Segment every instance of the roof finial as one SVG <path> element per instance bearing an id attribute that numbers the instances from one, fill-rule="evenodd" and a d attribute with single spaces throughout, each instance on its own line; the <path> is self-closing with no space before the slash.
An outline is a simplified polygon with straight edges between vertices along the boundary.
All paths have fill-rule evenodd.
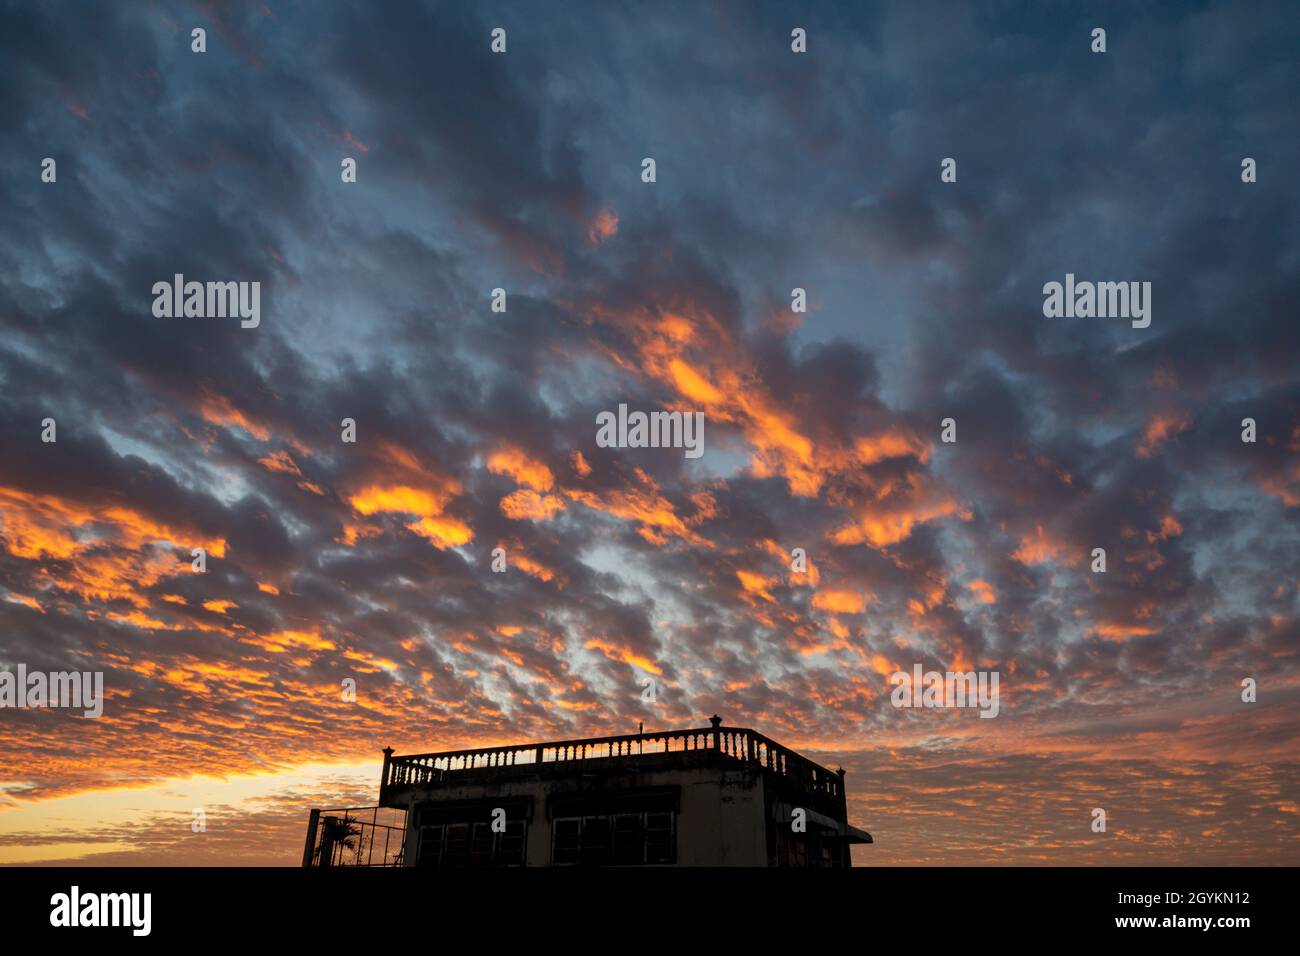
<path id="1" fill-rule="evenodd" d="M 716 729 L 720 726 L 722 720 L 719 716 L 715 714 L 710 719 L 710 723 L 712 727 Z"/>

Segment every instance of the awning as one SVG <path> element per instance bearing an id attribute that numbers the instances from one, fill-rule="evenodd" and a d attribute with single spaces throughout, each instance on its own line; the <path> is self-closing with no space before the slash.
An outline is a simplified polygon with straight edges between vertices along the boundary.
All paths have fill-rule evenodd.
<path id="1" fill-rule="evenodd" d="M 806 821 L 822 830 L 827 831 L 824 836 L 831 839 L 842 839 L 851 844 L 870 844 L 874 842 L 870 834 L 866 831 L 830 817 L 808 808 L 799 808 L 804 810 Z M 774 809 L 778 822 L 787 823 L 792 822 L 794 806 L 779 802 Z"/>

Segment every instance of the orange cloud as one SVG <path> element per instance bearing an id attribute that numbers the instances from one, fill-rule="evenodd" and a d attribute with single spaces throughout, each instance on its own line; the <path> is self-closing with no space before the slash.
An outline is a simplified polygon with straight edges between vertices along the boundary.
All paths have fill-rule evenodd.
<path id="1" fill-rule="evenodd" d="M 51 585 L 77 593 L 85 600 L 126 600 L 138 607 L 147 607 L 150 600 L 139 592 L 168 577 L 190 572 L 189 562 L 178 559 L 174 550 L 201 547 L 214 557 L 225 555 L 225 540 L 156 521 L 134 509 L 119 505 L 93 507 L 52 495 L 33 494 L 14 488 L 0 486 L 0 524 L 6 549 L 16 557 L 38 561 L 57 559 L 67 564 L 43 569 Z"/>
<path id="2" fill-rule="evenodd" d="M 612 310 L 599 303 L 584 303 L 585 311 L 627 333 L 634 353 L 602 342 L 592 343 L 623 371 L 656 379 L 676 393 L 675 410 L 704 412 L 708 423 L 734 426 L 751 448 L 749 467 L 758 478 L 782 476 L 792 494 L 805 498 L 820 494 L 830 481 L 861 484 L 863 468 L 889 459 L 911 456 L 923 461 L 929 456 L 928 444 L 901 425 L 872 429 L 868 434 L 846 438 L 817 415 L 805 416 L 787 395 L 775 395 L 767 383 L 768 373 L 736 339 L 733 330 L 690 302 L 657 309 Z M 901 540 L 902 529 L 887 532 L 876 530 L 875 540 Z"/>
<path id="3" fill-rule="evenodd" d="M 541 495 L 530 489 L 525 488 L 512 493 L 501 499 L 499 506 L 502 514 L 514 520 L 532 520 L 536 521 L 549 520 L 566 508 L 564 500 L 554 495 Z"/>
<path id="4" fill-rule="evenodd" d="M 321 637 L 318 631 L 281 630 L 264 635 L 256 635 L 243 639 L 247 642 L 254 644 L 274 653 L 282 653 L 294 648 L 304 648 L 314 650 L 335 650 L 336 646 L 333 642 Z"/>
<path id="5" fill-rule="evenodd" d="M 648 474 L 638 468 L 635 475 L 641 487 L 628 487 L 599 493 L 582 489 L 564 489 L 565 496 L 587 507 L 623 519 L 637 522 L 640 526 L 638 533 L 651 544 L 664 545 L 670 537 L 680 538 L 698 546 L 711 548 L 712 544 L 699 536 L 690 528 L 711 516 L 710 502 L 702 498 L 693 500 L 697 508 L 696 514 L 686 519 L 677 513 L 675 506 L 658 492 L 658 486 Z"/>
<path id="6" fill-rule="evenodd" d="M 1191 423 L 1191 418 L 1181 413 L 1155 414 L 1144 429 L 1137 453 L 1140 458 L 1149 458 L 1161 444 L 1189 429 Z"/>
<path id="7" fill-rule="evenodd" d="M 860 465 L 870 465 L 888 459 L 913 456 L 924 462 L 928 459 L 930 445 L 911 432 L 899 430 L 894 430 L 857 438 L 853 444 L 854 456 Z"/>
<path id="8" fill-rule="evenodd" d="M 606 241 L 617 233 L 619 222 L 617 214 L 611 208 L 606 208 L 599 211 L 588 225 L 587 239 L 593 245 L 599 245 Z"/>
<path id="9" fill-rule="evenodd" d="M 795 571 L 791 566 L 793 562 L 792 549 L 787 550 L 772 539 L 763 539 L 757 544 L 786 568 L 786 582 L 792 586 L 806 585 L 817 586 L 820 582 L 820 571 L 810 556 L 805 552 L 805 570 L 801 572 Z"/>
<path id="10" fill-rule="evenodd" d="M 1108 640 L 1122 641 L 1135 636 L 1144 636 L 1156 633 L 1154 628 L 1143 626 L 1112 624 L 1104 624 L 1091 627 L 1088 631 Z"/>
<path id="11" fill-rule="evenodd" d="M 441 550 L 465 544 L 474 538 L 472 530 L 465 522 L 442 512 L 453 495 L 459 493 L 459 484 L 449 479 L 441 489 L 425 490 L 403 485 L 370 485 L 350 497 L 349 502 L 358 513 L 369 516 L 379 513 L 388 513 L 412 515 L 417 519 L 405 525 L 408 529 L 424 537 Z"/>
<path id="12" fill-rule="evenodd" d="M 955 500 L 945 498 L 931 501 L 915 500 L 909 503 L 906 499 L 890 505 L 871 503 L 861 506 L 855 523 L 837 530 L 831 538 L 837 543 L 847 545 L 865 543 L 877 548 L 884 548 L 907 539 L 916 525 L 952 516 L 968 521 L 969 513 L 963 510 Z M 919 495 L 908 494 L 904 497 L 918 499 Z"/>
<path id="13" fill-rule="evenodd" d="M 302 477 L 302 472 L 287 451 L 281 450 L 275 450 L 257 461 L 269 471 Z"/>
<path id="14" fill-rule="evenodd" d="M 145 630 L 172 630 L 179 629 L 179 626 L 170 626 L 158 619 L 150 617 L 137 609 L 127 613 L 111 612 L 107 615 L 108 619 L 118 623 L 124 623 Z"/>
<path id="15" fill-rule="evenodd" d="M 1022 564 L 1029 565 L 1043 564 L 1056 559 L 1065 551 L 1064 546 L 1059 542 L 1052 539 L 1045 532 L 1041 524 L 1035 526 L 1034 534 L 1023 537 L 1019 548 L 1010 555 Z"/>
<path id="16" fill-rule="evenodd" d="M 630 647 L 599 639 L 591 639 L 584 644 L 584 648 L 598 650 L 609 659 L 633 665 L 655 675 L 659 675 L 663 672 L 653 661 L 641 655 L 636 654 Z"/>
<path id="17" fill-rule="evenodd" d="M 35 598 L 15 592 L 9 592 L 6 597 L 8 601 L 22 605 L 44 614 L 44 610 Z"/>
<path id="18" fill-rule="evenodd" d="M 757 573 L 738 569 L 734 572 L 744 591 L 755 595 L 768 602 L 776 601 L 769 589 L 776 583 L 775 579 L 769 578 Z"/>
<path id="19" fill-rule="evenodd" d="M 814 608 L 833 613 L 860 613 L 866 608 L 866 600 L 862 594 L 854 591 L 825 589 L 815 592 L 812 603 Z"/>
<path id="20" fill-rule="evenodd" d="M 266 442 L 270 440 L 270 431 L 265 425 L 256 421 L 234 406 L 229 398 L 204 389 L 199 404 L 199 414 L 207 422 L 225 427 L 240 427 L 259 441 Z"/>
<path id="21" fill-rule="evenodd" d="M 503 474 L 512 478 L 519 484 L 540 492 L 550 491 L 554 484 L 554 475 L 544 463 L 530 458 L 518 448 L 505 448 L 492 454 L 486 461 L 488 470 L 495 474 Z"/>
<path id="22" fill-rule="evenodd" d="M 1149 542 L 1164 541 L 1171 537 L 1181 536 L 1183 529 L 1176 517 L 1170 513 L 1161 517 L 1158 532 L 1147 531 L 1146 535 Z"/>
<path id="23" fill-rule="evenodd" d="M 427 539 L 441 550 L 466 544 L 473 538 L 473 532 L 467 524 L 455 518 L 440 516 L 422 518 L 406 527 Z"/>
<path id="24" fill-rule="evenodd" d="M 550 568 L 539 562 L 524 555 L 518 555 L 513 558 L 514 565 L 529 575 L 546 582 L 551 581 L 555 576 L 555 572 Z"/>

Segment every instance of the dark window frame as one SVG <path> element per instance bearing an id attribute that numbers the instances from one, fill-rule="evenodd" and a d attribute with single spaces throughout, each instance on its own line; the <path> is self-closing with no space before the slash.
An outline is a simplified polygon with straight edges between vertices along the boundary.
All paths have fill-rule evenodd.
<path id="1" fill-rule="evenodd" d="M 678 814 L 671 810 L 655 810 L 630 812 L 614 810 L 606 813 L 592 813 L 556 817 L 552 819 L 551 866 L 634 866 L 676 864 L 677 859 Z"/>
<path id="2" fill-rule="evenodd" d="M 507 819 L 505 832 L 493 832 L 490 821 L 474 820 L 423 823 L 419 828 L 416 847 L 416 866 L 435 868 L 485 868 L 525 866 L 527 857 L 527 820 L 523 818 Z"/>

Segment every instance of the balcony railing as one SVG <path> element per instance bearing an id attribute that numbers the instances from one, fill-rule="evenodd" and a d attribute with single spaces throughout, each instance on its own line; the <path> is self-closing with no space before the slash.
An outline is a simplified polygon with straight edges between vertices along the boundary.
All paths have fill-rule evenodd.
<path id="1" fill-rule="evenodd" d="M 407 812 L 396 808 L 368 807 L 364 808 L 311 809 L 302 866 L 318 868 L 341 867 L 399 867 L 403 865 L 403 851 Z"/>
<path id="2" fill-rule="evenodd" d="M 843 772 L 833 772 L 750 729 L 723 727 L 715 716 L 709 728 L 688 729 L 398 756 L 386 749 L 381 794 L 389 787 L 449 782 L 460 772 L 481 769 L 579 763 L 653 753 L 713 751 L 746 765 L 760 767 L 785 778 L 807 790 L 843 802 Z"/>

